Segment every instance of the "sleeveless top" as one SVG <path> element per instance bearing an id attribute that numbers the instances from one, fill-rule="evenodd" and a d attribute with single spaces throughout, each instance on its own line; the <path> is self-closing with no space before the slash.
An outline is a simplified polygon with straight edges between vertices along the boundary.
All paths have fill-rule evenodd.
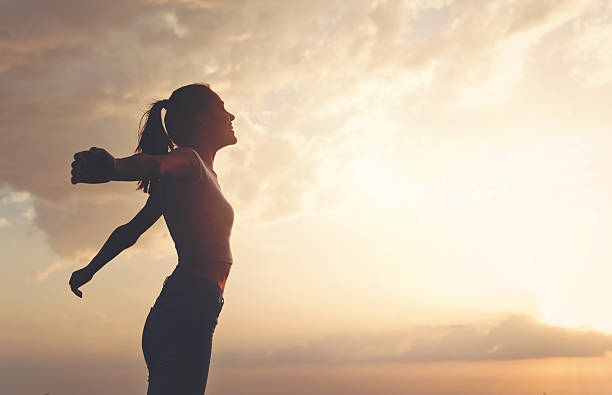
<path id="1" fill-rule="evenodd" d="M 193 166 L 197 167 L 195 179 L 179 180 L 164 178 L 160 180 L 160 198 L 163 215 L 178 254 L 178 264 L 175 271 L 186 271 L 213 281 L 223 290 L 233 259 L 230 246 L 230 239 L 234 218 L 234 210 L 222 193 L 216 173 L 205 165 L 200 156 L 194 149 L 186 147 L 177 148 L 190 150 L 193 156 Z"/>

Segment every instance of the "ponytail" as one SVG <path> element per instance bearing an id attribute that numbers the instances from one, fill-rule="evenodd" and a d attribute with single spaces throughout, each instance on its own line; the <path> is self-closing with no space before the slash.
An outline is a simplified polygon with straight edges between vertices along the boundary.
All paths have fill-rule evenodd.
<path id="1" fill-rule="evenodd" d="M 154 102 L 141 118 L 139 126 L 139 141 L 135 152 L 156 155 L 164 155 L 176 145 L 188 147 L 193 147 L 199 133 L 197 118 L 202 111 L 208 111 L 211 105 L 220 102 L 218 95 L 210 89 L 209 84 L 196 83 L 181 87 L 173 91 L 169 99 Z M 158 180 L 141 179 L 137 189 L 142 189 L 146 193 L 151 193 L 156 186 Z M 164 107 L 167 111 L 164 118 L 166 130 L 162 124 L 161 111 Z M 141 128 L 142 122 L 146 117 L 145 126 Z"/>
<path id="2" fill-rule="evenodd" d="M 154 102 L 150 109 L 142 115 L 139 125 L 139 141 L 135 152 L 147 154 L 158 155 L 164 154 L 174 147 L 174 143 L 166 132 L 162 123 L 161 114 L 162 108 L 166 108 L 168 104 L 168 100 L 162 100 Z M 137 190 L 142 188 L 145 193 L 149 192 L 152 185 L 155 180 L 145 179 L 140 179 Z M 146 117 L 145 125 L 141 129 L 142 121 Z"/>

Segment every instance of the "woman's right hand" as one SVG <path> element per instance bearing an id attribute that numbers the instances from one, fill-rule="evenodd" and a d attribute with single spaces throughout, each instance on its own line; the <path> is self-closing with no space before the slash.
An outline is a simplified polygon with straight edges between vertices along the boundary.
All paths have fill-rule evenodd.
<path id="1" fill-rule="evenodd" d="M 74 160 L 71 165 L 71 184 L 84 183 L 103 183 L 111 181 L 115 170 L 115 158 L 105 150 L 97 147 L 93 147 L 88 151 L 83 151 L 79 152 L 74 155 Z"/>

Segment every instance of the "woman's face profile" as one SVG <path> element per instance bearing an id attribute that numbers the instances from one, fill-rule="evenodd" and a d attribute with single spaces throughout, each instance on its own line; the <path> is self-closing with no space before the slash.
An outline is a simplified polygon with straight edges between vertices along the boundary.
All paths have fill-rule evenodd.
<path id="1" fill-rule="evenodd" d="M 237 139 L 234 133 L 232 122 L 235 118 L 235 116 L 226 110 L 224 103 L 218 96 L 214 103 L 211 104 L 209 108 L 202 112 L 200 119 L 203 127 L 203 131 L 206 135 L 207 139 L 211 139 L 216 142 L 216 145 L 220 148 L 229 145 L 237 144 Z"/>

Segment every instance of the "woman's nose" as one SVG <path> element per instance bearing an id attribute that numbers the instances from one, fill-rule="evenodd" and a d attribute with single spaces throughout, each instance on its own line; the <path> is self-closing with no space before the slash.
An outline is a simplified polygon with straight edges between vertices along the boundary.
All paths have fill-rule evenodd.
<path id="1" fill-rule="evenodd" d="M 230 117 L 230 119 L 232 122 L 235 118 L 235 116 L 231 113 L 229 113 Z"/>

